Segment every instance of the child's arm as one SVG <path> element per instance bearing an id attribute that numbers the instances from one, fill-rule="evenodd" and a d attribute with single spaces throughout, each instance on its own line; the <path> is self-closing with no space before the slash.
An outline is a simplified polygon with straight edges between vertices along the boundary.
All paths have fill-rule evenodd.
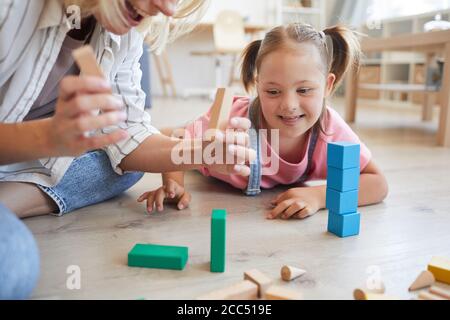
<path id="1" fill-rule="evenodd" d="M 293 218 L 302 219 L 312 215 L 318 211 L 326 207 L 326 185 L 323 186 L 292 188 L 276 197 L 272 202 L 275 207 L 267 216 L 268 219 L 277 219 L 275 218 L 288 219 Z M 385 199 L 388 193 L 388 184 L 383 174 L 373 161 L 370 162 L 363 171 L 360 176 L 360 181 L 358 205 L 363 206 L 379 203 Z"/>

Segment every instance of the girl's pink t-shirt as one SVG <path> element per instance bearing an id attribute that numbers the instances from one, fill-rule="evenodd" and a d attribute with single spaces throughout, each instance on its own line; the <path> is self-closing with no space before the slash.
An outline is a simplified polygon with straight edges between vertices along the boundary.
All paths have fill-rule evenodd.
<path id="1" fill-rule="evenodd" d="M 309 177 L 307 181 L 320 180 L 325 180 L 327 176 L 327 143 L 341 141 L 352 142 L 360 144 L 360 169 L 362 172 L 371 160 L 371 152 L 335 110 L 327 107 L 326 130 L 329 135 L 319 134 L 315 150 L 313 154 Z M 290 163 L 284 160 L 275 152 L 266 139 L 261 139 L 261 153 L 268 156 L 262 159 L 263 165 L 261 183 L 261 187 L 266 189 L 274 187 L 278 185 L 291 185 L 296 183 L 302 176 L 307 168 L 309 143 L 311 143 L 308 136 L 308 145 L 302 159 L 299 163 Z M 215 172 L 204 167 L 199 170 L 204 176 L 211 176 L 226 182 L 239 189 L 247 189 L 248 177 L 244 177 L 237 175 L 227 175 Z M 210 118 L 211 110 L 190 124 L 185 128 L 187 136 L 199 138 L 207 130 Z M 250 104 L 250 99 L 246 97 L 235 97 L 231 112 L 230 117 L 248 117 L 248 111 Z M 278 161 L 278 166 L 273 166 L 274 161 Z"/>

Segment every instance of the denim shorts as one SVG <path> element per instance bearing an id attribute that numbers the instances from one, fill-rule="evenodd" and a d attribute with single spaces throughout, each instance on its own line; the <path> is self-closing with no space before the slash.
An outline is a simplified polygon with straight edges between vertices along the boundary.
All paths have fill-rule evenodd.
<path id="1" fill-rule="evenodd" d="M 100 150 L 96 150 L 82 155 L 74 160 L 61 180 L 56 186 L 48 187 L 38 185 L 39 188 L 55 201 L 59 209 L 58 216 L 62 215 L 80 208 L 102 202 L 118 195 L 130 188 L 142 178 L 143 173 L 139 172 L 133 172 L 120 175 L 113 170 L 108 157 L 104 151 Z"/>

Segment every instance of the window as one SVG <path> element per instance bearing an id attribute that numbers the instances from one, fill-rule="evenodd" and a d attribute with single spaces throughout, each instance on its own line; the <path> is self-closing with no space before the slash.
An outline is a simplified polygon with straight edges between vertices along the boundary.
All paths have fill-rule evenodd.
<path id="1" fill-rule="evenodd" d="M 411 0 L 407 1 L 403 0 L 371 0 L 371 3 L 367 10 L 368 20 L 375 21 L 390 18 L 404 16 L 415 15 L 428 12 L 449 9 L 450 7 L 450 0 Z"/>

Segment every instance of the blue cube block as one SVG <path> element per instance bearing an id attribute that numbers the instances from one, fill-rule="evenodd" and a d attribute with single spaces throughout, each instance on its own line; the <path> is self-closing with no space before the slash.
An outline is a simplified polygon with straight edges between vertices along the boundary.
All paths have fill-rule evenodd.
<path id="1" fill-rule="evenodd" d="M 354 190 L 345 192 L 340 192 L 331 188 L 327 187 L 326 196 L 326 208 L 333 212 L 337 214 L 343 214 L 355 212 L 357 211 L 358 203 L 358 190 Z"/>
<path id="2" fill-rule="evenodd" d="M 331 143 L 328 143 L 327 150 L 327 162 L 328 166 L 329 166 L 341 169 L 346 169 L 351 168 L 358 167 L 360 163 L 360 145 L 355 143 L 343 142 L 335 142 Z"/>
<path id="3" fill-rule="evenodd" d="M 328 167 L 327 178 L 327 186 L 332 189 L 342 192 L 344 192 L 358 189 L 359 185 L 360 170 L 359 165 L 358 167 L 346 169 L 340 169 L 332 167 Z"/>
<path id="4" fill-rule="evenodd" d="M 343 215 L 337 214 L 329 210 L 328 221 L 328 231 L 340 237 L 347 237 L 357 235 L 359 234 L 360 226 L 360 216 L 359 212 L 356 212 Z"/>

